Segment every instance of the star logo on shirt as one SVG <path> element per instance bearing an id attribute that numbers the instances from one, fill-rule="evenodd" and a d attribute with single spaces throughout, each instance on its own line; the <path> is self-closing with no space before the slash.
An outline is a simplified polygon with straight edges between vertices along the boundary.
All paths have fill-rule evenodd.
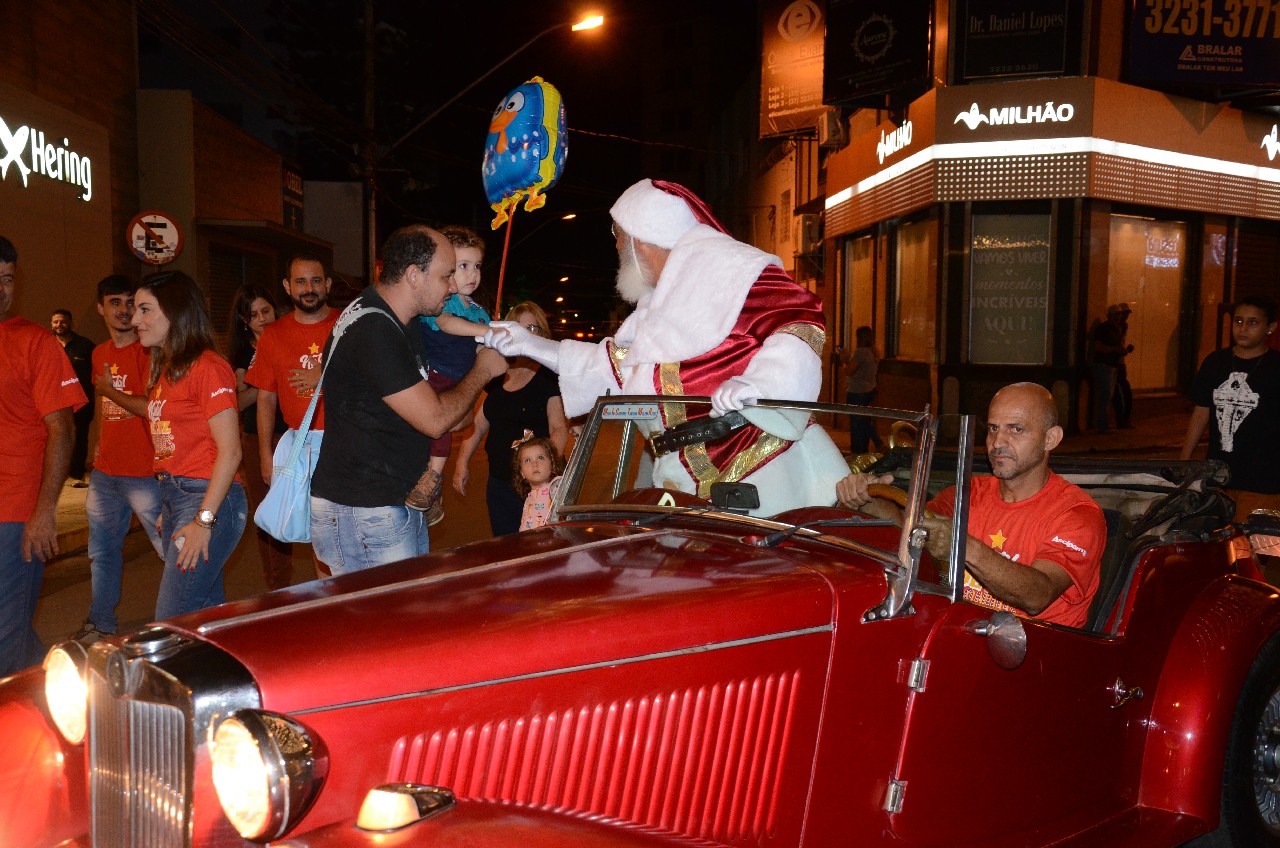
<path id="1" fill-rule="evenodd" d="M 113 376 L 118 374 L 119 366 L 114 364 L 110 366 L 110 372 Z"/>
<path id="2" fill-rule="evenodd" d="M 998 550 L 1003 550 L 1003 546 L 1007 538 L 999 529 L 997 533 L 989 536 L 991 543 L 991 547 Z"/>
<path id="3" fill-rule="evenodd" d="M 320 348 L 317 344 L 313 342 L 309 347 L 309 353 L 313 356 L 320 354 Z"/>

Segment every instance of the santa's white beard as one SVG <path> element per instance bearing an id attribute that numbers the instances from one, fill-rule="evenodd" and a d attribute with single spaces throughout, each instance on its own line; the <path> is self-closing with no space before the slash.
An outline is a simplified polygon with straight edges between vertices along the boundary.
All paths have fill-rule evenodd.
<path id="1" fill-rule="evenodd" d="M 636 253 L 633 242 L 629 242 L 630 250 L 620 253 L 620 265 L 616 278 L 616 288 L 620 296 L 627 302 L 635 304 L 652 292 L 653 284 L 650 280 L 650 274 Z"/>

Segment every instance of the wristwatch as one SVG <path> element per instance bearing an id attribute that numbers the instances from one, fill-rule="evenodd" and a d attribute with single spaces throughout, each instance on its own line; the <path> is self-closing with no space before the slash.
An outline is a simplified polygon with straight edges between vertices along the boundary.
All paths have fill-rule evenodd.
<path id="1" fill-rule="evenodd" d="M 210 510 L 202 509 L 197 513 L 194 522 L 208 529 L 212 529 L 216 523 L 217 519 L 216 513 Z"/>

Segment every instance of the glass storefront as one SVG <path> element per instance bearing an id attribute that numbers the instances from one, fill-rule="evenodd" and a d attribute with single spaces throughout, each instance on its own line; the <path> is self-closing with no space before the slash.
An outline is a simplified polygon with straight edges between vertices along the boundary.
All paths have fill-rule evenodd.
<path id="1" fill-rule="evenodd" d="M 1127 340 L 1135 348 L 1126 360 L 1129 381 L 1134 390 L 1157 391 L 1174 390 L 1178 383 L 1180 317 L 1182 313 L 1182 296 L 1187 255 L 1187 223 L 1124 215 L 1111 215 L 1107 289 L 1107 304 L 1128 303 L 1133 311 L 1129 318 Z"/>

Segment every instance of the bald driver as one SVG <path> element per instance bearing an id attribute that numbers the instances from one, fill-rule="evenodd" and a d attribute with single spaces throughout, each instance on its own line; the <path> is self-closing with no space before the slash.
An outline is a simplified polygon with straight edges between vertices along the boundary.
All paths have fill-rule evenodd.
<path id="1" fill-rule="evenodd" d="M 1040 385 L 1023 382 L 1003 387 L 991 400 L 986 426 L 986 444 L 992 475 L 972 478 L 965 558 L 964 597 L 970 602 L 1061 625 L 1083 627 L 1099 583 L 1100 559 L 1107 538 L 1102 510 L 1087 494 L 1049 469 L 1049 455 L 1063 437 L 1052 395 Z M 890 475 L 853 474 L 836 484 L 839 504 L 903 522 L 902 513 L 894 504 L 868 495 L 868 484 L 890 482 Z M 928 503 L 922 522 L 929 534 L 927 548 L 940 563 L 948 558 L 955 502 L 955 487 L 949 487 Z"/>

